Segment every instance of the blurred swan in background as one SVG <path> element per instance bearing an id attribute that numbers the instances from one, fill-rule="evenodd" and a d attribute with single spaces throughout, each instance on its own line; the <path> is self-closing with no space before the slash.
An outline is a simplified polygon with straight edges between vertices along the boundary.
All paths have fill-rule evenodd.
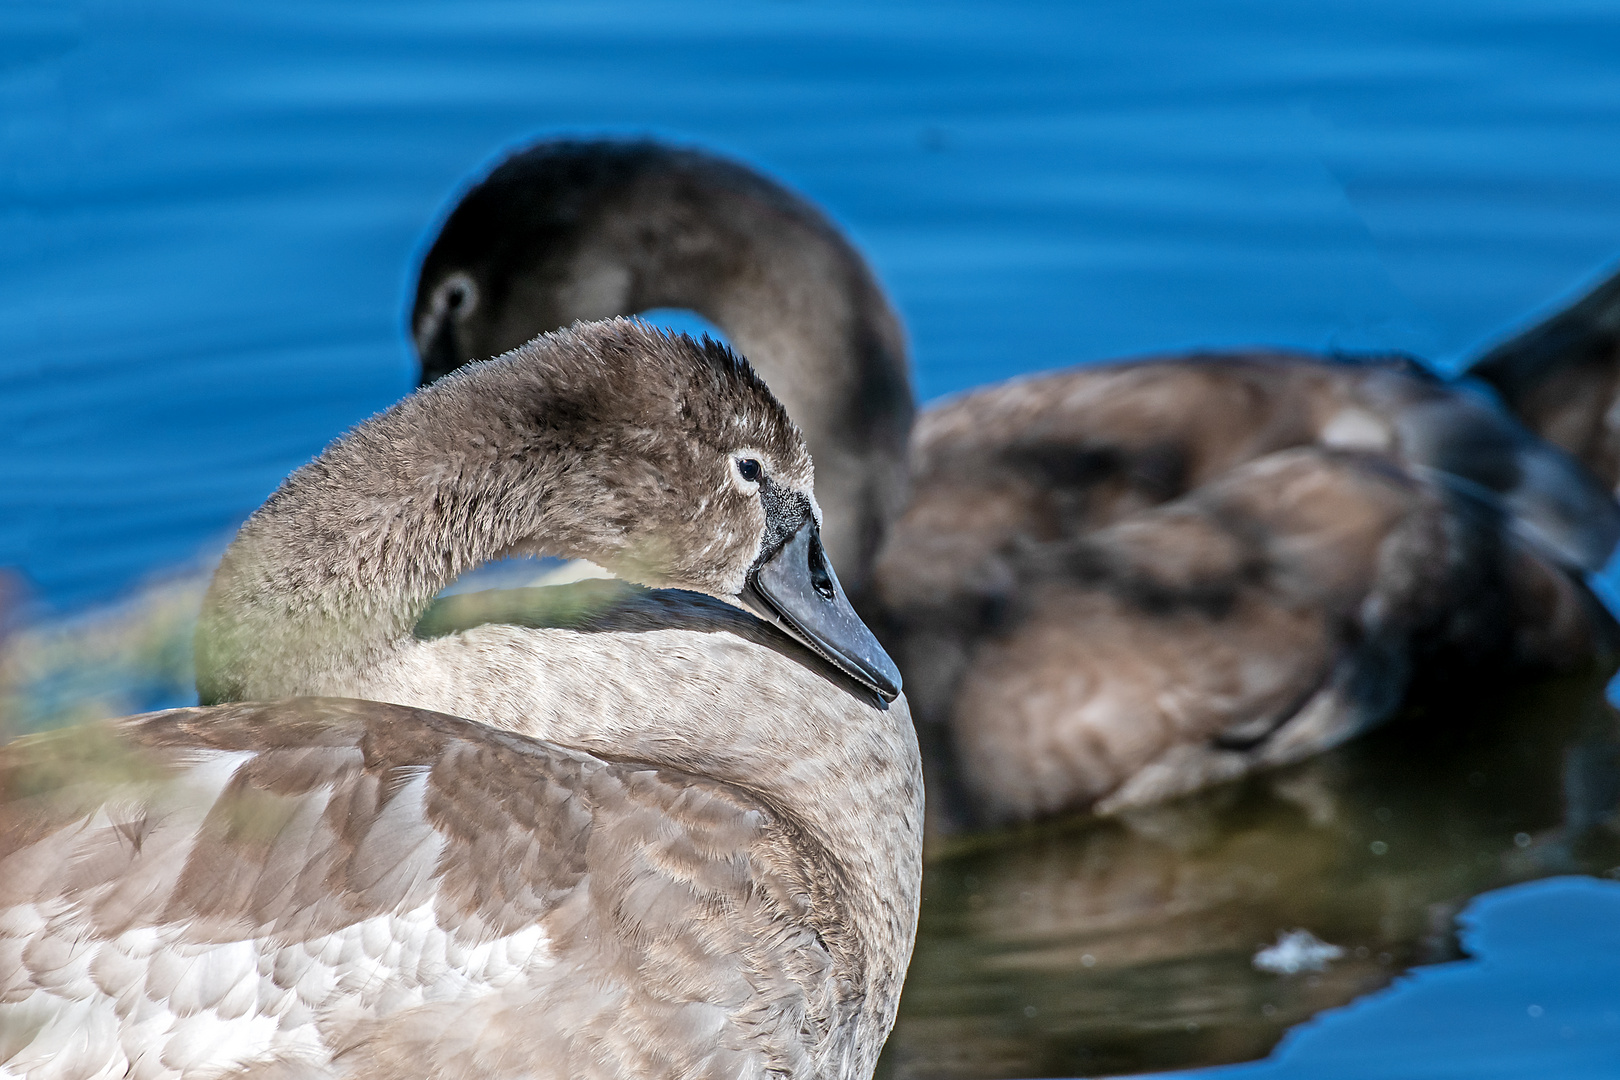
<path id="1" fill-rule="evenodd" d="M 869 1076 L 892 1023 L 914 936 L 921 870 L 922 782 L 915 736 L 891 667 L 848 606 L 820 552 L 805 444 L 762 382 L 726 349 L 621 320 L 562 330 L 420 392 L 351 431 L 294 474 L 243 527 L 213 580 L 198 633 L 199 687 L 209 705 L 16 740 L 0 758 L 0 1070 L 62 1080 L 124 1074 L 462 1076 L 698 1075 Z M 435 594 L 464 568 L 513 549 L 588 559 L 663 593 L 611 627 L 490 627 L 422 639 L 412 632 Z"/>
<path id="2" fill-rule="evenodd" d="M 1417 667 L 1464 662 L 1476 672 L 1579 666 L 1603 648 L 1610 623 L 1578 580 L 1602 566 L 1620 533 L 1620 510 L 1577 464 L 1474 395 L 1445 386 L 1404 359 L 1335 362 L 1298 353 L 1249 351 L 1091 366 L 972 391 L 923 412 L 902 470 L 899 438 L 913 420 L 898 321 L 859 256 L 813 206 L 757 173 L 706 153 L 641 141 L 547 141 L 513 155 L 462 197 L 424 260 L 410 323 L 426 379 L 568 320 L 684 306 L 713 321 L 751 360 L 805 431 L 817 460 L 838 462 L 817 483 L 858 601 L 900 661 L 929 756 L 935 827 L 990 824 L 1089 807 L 1105 810 L 1159 800 L 1261 766 L 1297 760 L 1376 724 L 1398 707 Z M 901 471 L 911 473 L 910 501 L 896 499 Z"/>
<path id="3" fill-rule="evenodd" d="M 1105 810 L 1162 799 L 1259 766 L 1294 761 L 1358 733 L 1392 714 L 1415 677 L 1467 673 L 1469 679 L 1579 667 L 1607 648 L 1610 621 L 1578 579 L 1602 566 L 1616 535 L 1617 505 L 1572 461 L 1478 399 L 1452 390 L 1398 362 L 1326 363 L 1301 355 L 1252 353 L 1097 365 L 975 391 L 925 412 L 913 440 L 913 494 L 875 570 L 878 596 L 920 722 L 945 718 L 963 788 L 952 792 L 966 822 L 1005 822 L 1088 805 Z"/>

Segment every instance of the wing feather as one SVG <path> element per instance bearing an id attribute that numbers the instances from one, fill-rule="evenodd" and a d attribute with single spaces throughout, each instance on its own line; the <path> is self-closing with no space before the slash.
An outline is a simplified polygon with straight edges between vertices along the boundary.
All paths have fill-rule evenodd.
<path id="1" fill-rule="evenodd" d="M 12 1073 L 169 1076 L 191 1069 L 246 1076 L 584 1076 L 812 1073 L 841 1058 L 858 966 L 821 852 L 778 810 L 738 788 L 634 762 L 612 761 L 438 714 L 371 702 L 304 699 L 167 712 L 18 742 L 0 752 L 0 1046 Z"/>

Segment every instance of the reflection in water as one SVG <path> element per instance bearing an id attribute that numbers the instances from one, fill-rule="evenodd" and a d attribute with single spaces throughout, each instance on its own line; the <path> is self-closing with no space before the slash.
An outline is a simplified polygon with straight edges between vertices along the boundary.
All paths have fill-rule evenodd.
<path id="1" fill-rule="evenodd" d="M 1459 956 L 1452 919 L 1469 898 L 1487 889 L 1556 872 L 1604 873 L 1620 861 L 1620 838 L 1613 829 L 1620 733 L 1596 678 L 1557 681 L 1445 712 L 1413 708 L 1384 731 L 1307 763 L 1153 810 L 980 837 L 933 857 L 927 869 L 922 925 L 899 1016 L 880 1074 L 892 1077 L 1000 1077 L 1122 1073 L 1246 1060 L 1265 1055 L 1290 1025 L 1387 984 L 1404 968 Z M 1255 953 L 1297 927 L 1347 951 L 1323 971 L 1281 976 L 1255 969 Z"/>

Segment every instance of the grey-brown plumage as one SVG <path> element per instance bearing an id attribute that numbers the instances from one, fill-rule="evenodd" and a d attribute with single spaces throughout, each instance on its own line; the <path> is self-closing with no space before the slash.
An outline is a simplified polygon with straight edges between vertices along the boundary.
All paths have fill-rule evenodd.
<path id="1" fill-rule="evenodd" d="M 1422 667 L 1466 659 L 1469 664 L 1562 663 L 1592 651 L 1591 629 L 1583 599 L 1571 582 L 1521 549 L 1498 550 L 1497 525 L 1401 473 L 1376 456 L 1303 447 L 1250 461 L 1179 499 L 1070 540 L 1032 546 L 1009 559 L 1017 583 L 979 627 L 948 714 L 974 822 L 1020 820 L 1069 809 L 1113 810 L 1154 802 L 1261 767 L 1288 764 L 1342 742 L 1389 717 Z"/>
<path id="2" fill-rule="evenodd" d="M 0 751 L 0 1060 L 12 1075 L 312 1077 L 868 1077 L 894 1016 L 914 931 L 920 879 L 922 788 L 915 738 L 903 697 L 890 705 L 837 662 L 734 606 L 769 550 L 782 508 L 813 516 L 808 457 L 795 429 L 749 368 L 728 353 L 622 321 L 567 330 L 437 384 L 352 431 L 290 479 L 244 527 L 217 574 L 198 635 L 200 686 L 217 705 L 74 729 Z M 434 595 L 462 566 L 513 548 L 592 558 L 644 583 L 688 591 L 631 593 L 573 619 L 533 625 L 477 623 L 413 633 Z M 754 486 L 736 475 L 739 454 L 762 466 Z M 339 695 L 231 705 L 235 696 Z"/>
<path id="3" fill-rule="evenodd" d="M 912 443 L 913 516 L 937 499 L 947 507 L 992 496 L 1021 508 L 993 529 L 964 520 L 948 543 L 973 549 L 955 558 L 975 562 L 1016 535 L 1044 538 L 1084 531 L 1187 493 L 1245 462 L 1291 447 L 1312 445 L 1382 454 L 1416 477 L 1496 506 L 1520 532 L 1561 566 L 1588 571 L 1600 569 L 1620 534 L 1620 515 L 1569 455 L 1537 439 L 1491 405 L 1446 386 L 1399 358 L 1331 362 L 1299 352 L 1256 351 L 1144 358 L 1016 379 L 953 398 L 926 412 Z M 941 575 L 959 579 L 969 570 L 960 560 Z M 959 483 L 974 487 L 972 496 L 950 494 Z M 900 542 L 886 557 L 902 557 L 906 544 Z M 939 512 L 930 512 L 930 528 L 940 528 Z"/>
<path id="4" fill-rule="evenodd" d="M 667 307 L 692 309 L 717 324 L 760 373 L 802 429 L 816 462 L 827 549 L 853 596 L 862 593 L 870 560 L 904 497 L 904 451 L 914 409 L 903 330 L 865 261 L 818 208 L 754 170 L 703 152 L 644 141 L 545 141 L 511 156 L 461 198 L 423 261 L 410 320 L 425 382 L 570 323 Z"/>
<path id="5" fill-rule="evenodd" d="M 914 439 L 912 501 L 895 526 L 875 570 L 877 598 L 933 763 L 931 812 L 942 828 L 1144 803 L 1327 748 L 1390 716 L 1416 677 L 1465 667 L 1477 674 L 1581 665 L 1607 646 L 1611 624 L 1575 576 L 1601 565 L 1620 530 L 1620 511 L 1569 457 L 1531 437 L 1505 416 L 1399 364 L 1327 364 L 1294 354 L 1252 353 L 1093 366 L 979 390 L 925 412 Z"/>
<path id="6" fill-rule="evenodd" d="M 0 860 L 8 918 L 1 931 L 8 1068 L 24 1075 L 87 1076 L 127 1055 L 132 1075 L 331 1076 L 855 1076 L 873 1057 L 857 1041 L 882 1036 L 862 1019 L 871 963 L 841 866 L 794 820 L 748 790 L 654 765 L 613 761 L 421 710 L 336 699 L 179 710 L 12 745 L 1 755 Z"/>
<path id="7" fill-rule="evenodd" d="M 1507 406 L 1535 432 L 1580 459 L 1613 490 L 1620 489 L 1620 275 L 1612 276 L 1568 308 L 1486 352 L 1469 370 L 1498 390 Z"/>

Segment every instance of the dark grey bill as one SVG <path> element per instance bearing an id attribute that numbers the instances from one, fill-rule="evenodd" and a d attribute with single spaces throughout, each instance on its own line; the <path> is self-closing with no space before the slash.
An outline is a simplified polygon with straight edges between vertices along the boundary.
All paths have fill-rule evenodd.
<path id="1" fill-rule="evenodd" d="M 893 662 L 850 605 L 824 553 L 815 521 L 808 518 L 777 552 L 756 567 L 739 599 L 757 614 L 785 631 L 888 702 L 897 699 L 901 689 L 901 676 Z"/>

